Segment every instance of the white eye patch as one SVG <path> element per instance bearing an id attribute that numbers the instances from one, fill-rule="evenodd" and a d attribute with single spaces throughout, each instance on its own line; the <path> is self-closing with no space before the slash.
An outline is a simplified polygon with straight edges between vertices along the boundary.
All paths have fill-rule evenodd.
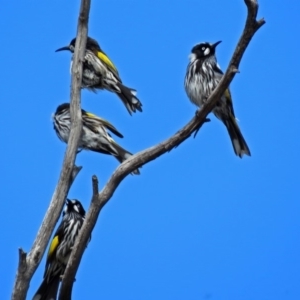
<path id="1" fill-rule="evenodd" d="M 79 207 L 76 205 L 74 205 L 74 209 L 78 214 L 79 212 Z"/>
<path id="2" fill-rule="evenodd" d="M 206 48 L 204 52 L 204 56 L 205 54 L 206 56 L 210 54 L 210 49 L 208 48 Z"/>

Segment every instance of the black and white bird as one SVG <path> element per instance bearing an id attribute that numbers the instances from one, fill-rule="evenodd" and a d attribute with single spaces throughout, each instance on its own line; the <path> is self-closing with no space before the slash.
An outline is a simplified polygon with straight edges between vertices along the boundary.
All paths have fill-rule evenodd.
<path id="1" fill-rule="evenodd" d="M 119 97 L 130 114 L 137 111 L 142 111 L 142 104 L 136 96 L 136 90 L 128 87 L 123 84 L 118 71 L 114 64 L 101 48 L 97 41 L 87 36 L 87 42 L 83 64 L 82 87 L 94 91 L 105 89 L 114 93 Z M 76 38 L 73 38 L 69 45 L 56 50 L 56 52 L 66 50 L 74 53 Z M 71 68 L 72 66 L 72 59 L 71 61 Z"/>
<path id="2" fill-rule="evenodd" d="M 82 109 L 82 121 L 83 125 L 78 147 L 80 149 L 89 150 L 113 156 L 121 163 L 133 155 L 118 144 L 117 144 L 108 132 L 108 130 L 123 139 L 123 135 L 110 123 L 106 120 L 86 111 Z M 70 113 L 70 103 L 65 103 L 58 106 L 53 116 L 53 122 L 54 128 L 58 136 L 63 142 L 67 143 L 69 138 L 71 122 Z M 140 174 L 138 169 L 132 172 L 134 174 Z"/>
<path id="3" fill-rule="evenodd" d="M 63 275 L 76 239 L 84 221 L 85 217 L 85 211 L 80 201 L 67 199 L 65 208 L 64 209 L 61 222 L 55 233 L 49 248 L 46 263 L 43 281 L 34 296 L 32 300 L 56 300 L 60 281 Z"/>
<path id="4" fill-rule="evenodd" d="M 222 78 L 223 74 L 217 62 L 215 52 L 216 46 L 222 41 L 219 41 L 213 44 L 207 43 L 200 43 L 194 46 L 191 51 L 189 64 L 188 64 L 184 83 L 186 92 L 191 101 L 200 108 L 205 103 L 212 92 L 217 86 Z M 247 144 L 236 121 L 232 100 L 229 87 L 218 102 L 213 110 L 214 115 L 223 122 L 227 129 L 236 155 L 240 157 L 244 155 L 251 155 Z"/>

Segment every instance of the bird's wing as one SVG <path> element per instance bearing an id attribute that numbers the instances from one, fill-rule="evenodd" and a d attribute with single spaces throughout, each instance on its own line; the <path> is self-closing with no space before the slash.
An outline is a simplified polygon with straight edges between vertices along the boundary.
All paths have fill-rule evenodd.
<path id="1" fill-rule="evenodd" d="M 109 130 L 117 136 L 121 138 L 123 138 L 123 136 L 111 123 L 106 120 L 95 115 L 91 113 L 84 111 L 83 115 L 83 119 L 84 123 L 88 128 L 94 132 L 95 132 L 95 127 L 98 128 L 95 125 L 95 121 L 98 125 L 100 122 L 102 126 Z"/>
<path id="2" fill-rule="evenodd" d="M 234 116 L 234 112 L 232 100 L 231 93 L 229 89 L 228 87 L 223 94 L 225 96 L 226 100 L 226 104 L 233 116 Z M 217 77 L 219 77 L 219 82 L 223 76 L 223 73 L 219 65 L 217 64 L 213 66 L 213 68 L 215 72 Z"/>
<path id="3" fill-rule="evenodd" d="M 60 225 L 56 231 L 54 236 L 49 247 L 48 253 L 47 256 L 45 271 L 45 275 L 46 273 L 49 265 L 53 260 L 54 258 L 58 247 L 62 239 L 63 233 L 63 226 L 61 223 Z"/>
<path id="4" fill-rule="evenodd" d="M 48 252 L 47 259 L 49 259 L 53 256 L 57 249 L 57 248 L 61 241 L 63 233 L 63 228 L 62 223 L 58 228 L 51 242 Z"/>
<path id="5" fill-rule="evenodd" d="M 106 54 L 102 51 L 97 51 L 97 57 L 105 64 L 109 71 L 113 73 L 113 74 L 118 80 L 118 81 L 122 82 L 119 75 L 118 71 L 116 67 Z"/>

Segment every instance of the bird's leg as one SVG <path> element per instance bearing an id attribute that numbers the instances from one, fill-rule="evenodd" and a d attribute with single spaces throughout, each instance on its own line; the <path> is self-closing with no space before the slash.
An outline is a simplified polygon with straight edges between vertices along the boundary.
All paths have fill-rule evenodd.
<path id="1" fill-rule="evenodd" d="M 202 125 L 201 122 L 198 127 L 197 126 L 194 134 L 194 138 L 195 138 Z M 198 110 L 197 110 L 195 114 L 197 118 L 199 117 L 199 113 L 200 109 Z M 203 123 L 209 122 L 212 121 L 208 118 L 206 118 Z"/>

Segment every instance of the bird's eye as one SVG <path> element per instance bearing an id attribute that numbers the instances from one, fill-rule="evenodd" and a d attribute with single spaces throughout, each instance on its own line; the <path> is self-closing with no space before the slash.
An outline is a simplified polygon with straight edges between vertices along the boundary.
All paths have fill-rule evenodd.
<path id="1" fill-rule="evenodd" d="M 204 51 L 205 51 L 206 47 L 202 47 L 201 50 Z"/>

